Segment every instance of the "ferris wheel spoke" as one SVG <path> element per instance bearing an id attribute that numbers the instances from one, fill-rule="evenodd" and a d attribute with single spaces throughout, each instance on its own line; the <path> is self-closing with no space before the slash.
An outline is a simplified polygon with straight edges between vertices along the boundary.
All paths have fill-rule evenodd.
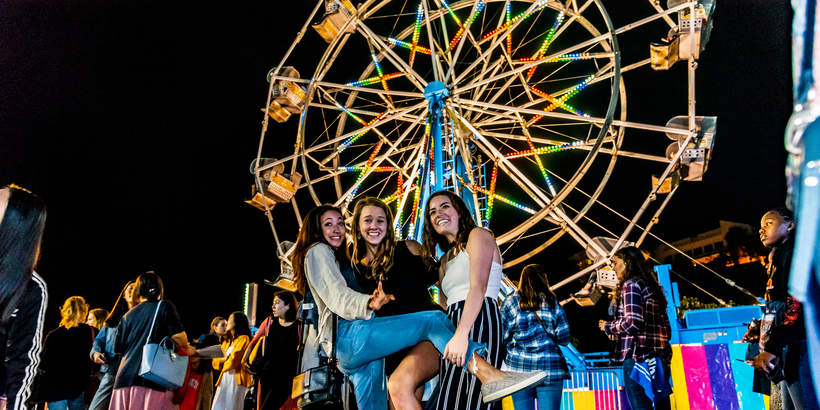
<path id="1" fill-rule="evenodd" d="M 361 22 L 356 25 L 356 30 L 371 42 L 375 44 L 378 49 L 390 60 L 393 65 L 403 71 L 419 91 L 423 91 L 427 84 L 427 82 L 400 57 L 386 44 L 384 42 L 381 37 L 374 33 L 364 22 Z"/>
<path id="2" fill-rule="evenodd" d="M 470 16 L 465 23 L 461 23 L 456 17 L 456 21 L 459 26 L 458 30 L 448 44 L 448 52 L 454 50 L 448 70 L 443 81 L 446 83 L 452 77 L 453 71 L 463 48 L 465 40 L 472 37 L 470 30 L 474 21 L 487 5 L 485 0 L 474 0 L 473 5 L 470 12 Z M 474 46 L 480 53 L 480 48 L 474 40 L 472 42 Z M 455 18 L 455 14 L 451 12 L 451 16 Z M 485 59 L 485 64 L 490 59 Z"/>

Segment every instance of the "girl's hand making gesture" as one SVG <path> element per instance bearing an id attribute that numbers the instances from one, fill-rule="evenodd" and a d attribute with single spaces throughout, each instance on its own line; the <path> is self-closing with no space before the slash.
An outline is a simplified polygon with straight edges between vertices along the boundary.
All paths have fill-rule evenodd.
<path id="1" fill-rule="evenodd" d="M 390 294 L 386 294 L 383 289 L 382 283 L 383 282 L 379 281 L 377 288 L 370 297 L 368 304 L 368 308 L 374 311 L 378 310 L 383 306 L 390 301 L 395 300 L 394 295 Z"/>

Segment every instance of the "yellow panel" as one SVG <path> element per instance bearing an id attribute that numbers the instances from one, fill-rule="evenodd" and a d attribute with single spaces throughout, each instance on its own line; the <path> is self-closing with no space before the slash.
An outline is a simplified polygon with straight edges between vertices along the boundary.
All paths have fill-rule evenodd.
<path id="1" fill-rule="evenodd" d="M 502 399 L 502 410 L 514 410 L 514 406 L 513 401 L 511 396 L 507 396 Z"/>
<path id="2" fill-rule="evenodd" d="M 764 402 L 765 410 L 770 410 L 770 396 L 768 395 L 762 395 Z"/>
<path id="3" fill-rule="evenodd" d="M 671 362 L 671 368 L 673 387 L 673 393 L 671 397 L 672 409 L 677 410 L 690 410 L 688 398 L 688 394 L 684 372 L 684 365 L 683 365 L 680 345 L 672 345 L 673 354 Z"/>
<path id="4" fill-rule="evenodd" d="M 573 410 L 596 410 L 595 405 L 595 398 L 594 391 L 576 391 L 572 392 L 573 404 Z"/>

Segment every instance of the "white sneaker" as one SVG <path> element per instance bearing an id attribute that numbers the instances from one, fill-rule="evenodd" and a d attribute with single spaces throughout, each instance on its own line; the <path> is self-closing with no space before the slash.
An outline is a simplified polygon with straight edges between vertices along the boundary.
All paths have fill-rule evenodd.
<path id="1" fill-rule="evenodd" d="M 535 371 L 533 372 L 520 373 L 518 372 L 504 372 L 504 377 L 498 380 L 491 382 L 482 385 L 481 390 L 483 402 L 487 403 L 495 401 L 524 389 L 531 387 L 541 382 L 547 375 L 545 371 Z"/>

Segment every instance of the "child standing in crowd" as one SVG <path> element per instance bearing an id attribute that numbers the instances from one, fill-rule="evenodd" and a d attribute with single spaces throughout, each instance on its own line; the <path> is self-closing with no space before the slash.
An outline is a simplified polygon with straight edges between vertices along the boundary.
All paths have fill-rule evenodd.
<path id="1" fill-rule="evenodd" d="M 25 409 L 32 392 L 32 386 L 39 363 L 44 320 L 48 297 L 46 285 L 42 278 L 34 271 L 38 258 L 46 217 L 45 205 L 41 199 L 29 191 L 14 185 L 0 188 L 0 360 L 0 406 L 10 410 Z"/>
<path id="2" fill-rule="evenodd" d="M 625 386 L 631 408 L 636 410 L 647 409 L 670 409 L 669 392 L 669 382 L 672 351 L 669 342 L 671 331 L 669 320 L 666 314 L 666 300 L 662 289 L 649 266 L 643 253 L 637 247 L 626 247 L 617 251 L 612 258 L 613 268 L 618 276 L 619 281 L 614 297 L 616 309 L 613 321 L 599 321 L 599 328 L 608 336 L 617 342 L 613 360 L 622 363 Z M 630 376 L 635 365 L 647 366 L 657 380 L 653 380 L 652 386 L 664 386 L 662 395 L 655 392 L 654 404 L 640 384 Z"/>
<path id="3" fill-rule="evenodd" d="M 86 410 L 84 392 L 89 382 L 89 377 L 91 373 L 90 361 L 87 355 L 94 339 L 94 330 L 83 322 L 87 318 L 88 306 L 83 298 L 79 296 L 74 296 L 67 299 L 60 309 L 61 319 L 59 327 L 53 330 L 46 336 L 40 369 L 41 376 L 38 380 L 38 390 L 36 394 L 39 400 L 46 401 L 50 410 Z"/>
<path id="4" fill-rule="evenodd" d="M 152 336 L 151 343 L 157 343 L 166 337 L 171 337 L 177 345 L 177 353 L 191 355 L 196 352 L 189 342 L 174 304 L 163 298 L 164 290 L 161 278 L 155 272 L 146 272 L 138 277 L 135 287 L 135 298 L 139 303 L 120 320 L 114 346 L 115 353 L 122 355 L 122 361 L 116 376 L 110 406 L 111 410 L 151 409 L 162 410 L 177 408 L 172 402 L 173 393 L 158 385 L 139 376 L 143 347 L 150 334 Z"/>
<path id="5" fill-rule="evenodd" d="M 296 370 L 298 355 L 297 349 L 299 341 L 299 324 L 296 317 L 298 308 L 295 294 L 287 291 L 277 291 L 274 296 L 271 315 L 263 321 L 244 353 L 242 360 L 243 367 L 248 368 L 250 353 L 265 335 L 265 345 L 259 348 L 264 348 L 266 364 L 256 374 L 259 380 L 259 392 L 257 400 L 257 410 L 278 410 L 291 395 L 293 378 L 296 374 Z"/>
<path id="6" fill-rule="evenodd" d="M 441 289 L 446 298 L 448 316 L 457 329 L 443 353 L 444 361 L 439 376 L 440 389 L 438 399 L 438 408 L 443 410 L 456 409 L 489 409 L 490 404 L 482 404 L 479 380 L 464 368 L 468 340 L 475 340 L 487 346 L 487 360 L 493 367 L 500 367 L 504 360 L 505 350 L 501 339 L 502 329 L 497 299 L 503 277 L 501 255 L 491 231 L 477 227 L 464 201 L 451 191 L 440 191 L 431 195 L 427 204 L 422 237 L 425 261 L 435 258 L 437 245 L 444 253 L 440 266 Z"/>
<path id="7" fill-rule="evenodd" d="M 754 359 L 754 367 L 765 373 L 780 387 L 783 409 L 817 409 L 818 405 L 812 386 L 812 379 L 808 357 L 806 337 L 802 311 L 800 303 L 788 293 L 789 275 L 794 244 L 795 221 L 791 211 L 783 207 L 770 210 L 761 217 L 760 239 L 763 245 L 772 248 L 767 266 L 768 278 L 766 285 L 764 314 L 759 329 L 759 342 L 760 352 Z"/>
<path id="8" fill-rule="evenodd" d="M 503 338 L 507 352 L 502 370 L 522 371 L 543 370 L 548 374 L 542 383 L 534 388 L 525 390 L 511 395 L 515 410 L 534 410 L 534 400 L 537 400 L 539 410 L 560 410 L 563 380 L 569 378 L 568 370 L 558 345 L 568 345 L 570 338 L 570 331 L 565 312 L 550 289 L 547 275 L 541 265 L 533 264 L 526 266 L 521 273 L 518 289 L 507 297 L 500 308 L 503 327 Z"/>
<path id="9" fill-rule="evenodd" d="M 354 387 L 358 408 L 382 410 L 387 408 L 387 394 L 384 381 L 384 357 L 425 340 L 430 340 L 440 352 L 444 352 L 446 343 L 453 337 L 453 326 L 442 312 L 430 311 L 386 317 L 373 317 L 373 313 L 395 298 L 384 293 L 381 283 L 371 295 L 356 291 L 350 287 L 358 287 L 355 277 L 342 275 L 339 260 L 346 257 L 339 250 L 345 243 L 345 225 L 341 212 L 334 207 L 323 205 L 310 211 L 304 221 L 291 256 L 294 269 L 294 280 L 298 289 L 303 290 L 307 281 L 319 312 L 318 338 L 326 352 L 332 352 L 332 338 L 333 315 L 339 315 L 336 343 L 339 368 L 350 377 Z M 466 351 L 459 364 L 465 365 L 485 383 L 482 387 L 483 399 L 488 402 L 496 400 L 537 383 L 546 375 L 542 372 L 519 374 L 504 373 L 492 367 L 482 356 L 485 352 L 484 346 L 468 340 Z"/>
<path id="10" fill-rule="evenodd" d="M 114 353 L 114 345 L 120 318 L 135 306 L 133 295 L 135 281 L 129 281 L 122 290 L 114 305 L 111 312 L 105 320 L 95 340 L 90 354 L 93 361 L 101 366 L 102 378 L 95 394 L 89 406 L 89 410 L 108 410 L 115 378 L 121 357 Z"/>
<path id="11" fill-rule="evenodd" d="M 357 201 L 354 211 L 352 227 L 354 232 L 352 245 L 349 249 L 349 257 L 356 273 L 356 277 L 364 293 L 373 293 L 381 282 L 385 293 L 394 295 L 395 299 L 374 313 L 377 318 L 431 310 L 442 310 L 431 298 L 428 288 L 438 281 L 437 265 L 433 264 L 429 267 L 420 256 L 422 251 L 420 244 L 412 240 L 396 241 L 391 209 L 376 197 L 366 197 Z M 439 353 L 429 341 L 424 341 L 412 347 L 404 349 L 385 358 L 385 374 L 389 376 L 388 387 L 391 401 L 396 408 L 418 408 L 424 392 L 423 384 L 438 373 L 440 358 Z"/>
<path id="12" fill-rule="evenodd" d="M 241 366 L 241 359 L 250 341 L 250 327 L 248 319 L 242 312 L 234 312 L 228 317 L 226 339 L 222 344 L 222 349 L 225 357 L 213 359 L 213 368 L 220 371 L 212 408 L 214 410 L 243 410 L 245 396 L 252 383 L 252 375 Z"/>

